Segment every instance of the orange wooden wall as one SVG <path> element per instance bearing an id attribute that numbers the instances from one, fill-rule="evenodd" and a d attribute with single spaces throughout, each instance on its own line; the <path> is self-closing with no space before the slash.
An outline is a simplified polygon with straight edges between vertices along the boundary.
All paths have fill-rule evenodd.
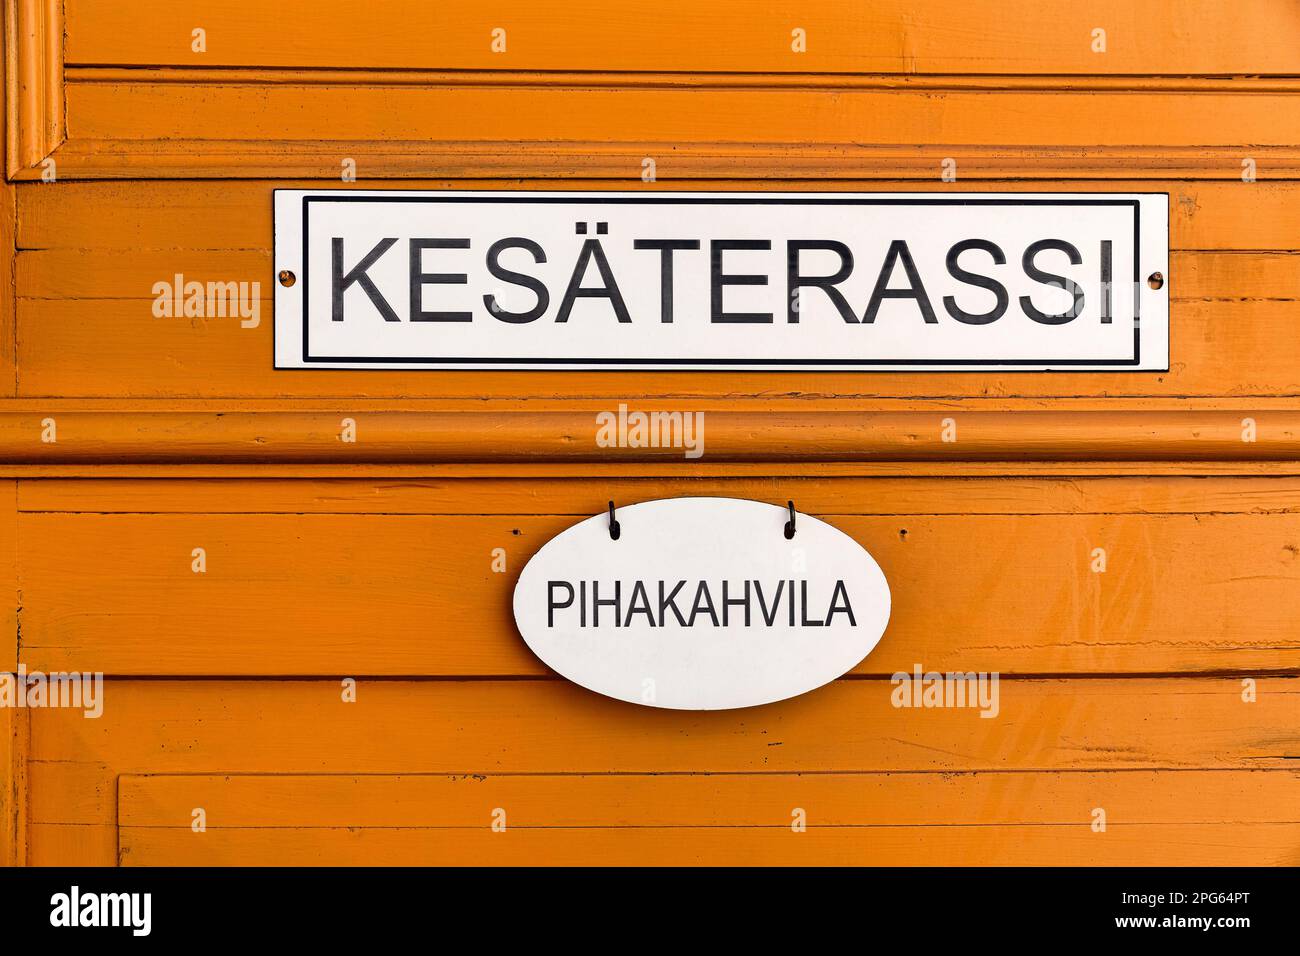
<path id="1" fill-rule="evenodd" d="M 1286 0 L 1013 0 L 465 2 L 314 0 L 5 0 L 6 180 L 0 187 L 0 471 L 0 669 L 106 671 L 105 713 L 0 710 L 0 860 L 26 864 L 465 863 L 1300 864 L 1300 157 L 1300 8 Z M 272 371 L 272 189 L 334 185 L 350 158 L 363 188 L 1168 191 L 1171 200 L 1171 365 L 1169 373 L 568 373 Z M 684 493 L 790 500 L 850 533 L 877 557 L 894 587 L 894 618 L 878 650 L 845 678 L 803 697 L 749 711 L 670 713 L 605 700 L 549 675 L 520 642 L 509 613 L 514 574 L 547 537 L 605 505 Z M 594 413 L 618 406 L 707 411 L 707 455 L 596 448 Z M 913 667 L 1001 672 L 1001 714 L 892 708 L 888 675 Z M 262 321 L 154 318 L 151 286 L 173 277 L 262 283 Z M 336 440 L 342 417 L 358 421 L 357 445 Z M 962 440 L 940 442 L 942 419 L 956 419 Z M 940 182 L 942 160 L 957 161 L 958 182 Z M 191 573 L 195 547 L 207 550 L 208 572 Z M 506 550 L 508 573 L 491 571 L 493 549 Z M 341 700 L 343 679 L 357 680 L 356 703 Z"/>

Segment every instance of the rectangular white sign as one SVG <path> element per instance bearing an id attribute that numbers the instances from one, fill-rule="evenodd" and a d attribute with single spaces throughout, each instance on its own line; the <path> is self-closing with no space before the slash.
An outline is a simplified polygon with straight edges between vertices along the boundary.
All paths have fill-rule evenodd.
<path id="1" fill-rule="evenodd" d="M 1058 193 L 665 193 L 340 191 L 275 191 L 275 363 L 277 368 L 791 370 L 1021 370 L 1163 371 L 1168 369 L 1168 194 Z"/>

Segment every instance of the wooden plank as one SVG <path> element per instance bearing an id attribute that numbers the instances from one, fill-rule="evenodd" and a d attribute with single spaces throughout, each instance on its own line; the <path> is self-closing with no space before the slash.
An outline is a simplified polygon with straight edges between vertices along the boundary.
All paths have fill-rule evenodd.
<path id="1" fill-rule="evenodd" d="M 862 142 L 812 142 L 806 145 L 780 142 L 636 142 L 528 141 L 428 142 L 421 140 L 233 140 L 202 138 L 73 138 L 55 152 L 63 180 L 242 180 L 274 178 L 336 181 L 340 177 L 342 157 L 353 160 L 361 178 L 409 180 L 443 177 L 477 181 L 506 180 L 511 187 L 535 180 L 558 180 L 570 183 L 610 180 L 641 189 L 645 158 L 654 158 L 657 181 L 664 187 L 714 180 L 731 185 L 754 181 L 877 182 L 895 180 L 933 186 L 948 160 L 959 163 L 962 184 L 1011 181 L 1035 185 L 1068 181 L 1175 180 L 1241 182 L 1247 158 L 1253 162 L 1258 182 L 1300 179 L 1300 152 L 1293 146 L 1223 144 L 1202 146 L 1122 145 L 1105 144 L 1081 146 L 897 145 Z M 19 181 L 39 180 L 38 169 L 18 172 Z"/>
<path id="2" fill-rule="evenodd" d="M 16 395 L 16 303 L 18 295 L 17 214 L 17 187 L 0 176 L 0 397 Z"/>
<path id="3" fill-rule="evenodd" d="M 612 866 L 951 866 L 955 863 L 992 866 L 1150 866 L 1156 860 L 1163 866 L 1293 866 L 1295 844 L 1300 835 L 1300 824 L 1226 825 L 1119 825 L 1105 834 L 1094 834 L 1086 827 L 983 826 L 811 829 L 802 835 L 779 829 L 722 827 L 690 829 L 648 828 L 588 830 L 542 829 L 499 834 L 484 830 L 227 830 L 203 835 L 202 843 L 185 830 L 123 830 L 119 862 L 126 866 L 251 865 L 310 866 L 389 865 L 489 866 L 493 865 Z"/>
<path id="4" fill-rule="evenodd" d="M 330 410 L 160 411 L 147 407 L 0 410 L 0 458 L 18 464 L 229 464 L 592 463 L 672 462 L 692 466 L 704 456 L 711 462 L 792 462 L 796 463 L 990 461 L 1176 461 L 1293 462 L 1300 458 L 1300 411 L 1266 406 L 1218 411 L 1195 408 L 1047 409 L 912 408 L 884 411 L 806 409 L 790 401 L 765 408 L 713 408 L 705 412 L 703 434 L 687 449 L 682 441 L 614 448 L 601 441 L 602 415 L 615 414 L 608 400 L 559 410 L 456 408 L 362 411 L 342 405 Z M 356 442 L 340 441 L 340 429 L 349 418 L 356 427 Z M 52 420 L 57 426 L 57 441 L 41 441 Z M 696 411 L 670 403 L 668 411 Z"/>
<path id="5" fill-rule="evenodd" d="M 26 799 L 25 795 L 27 715 L 10 707 L 0 707 L 0 866 L 20 865 L 26 858 Z M 17 512 L 17 481 L 0 481 L 0 673 L 15 673 L 20 659 L 20 644 L 18 571 Z"/>
<path id="6" fill-rule="evenodd" d="M 42 11 L 29 2 L 6 8 L 5 23 L 0 28 L 5 74 L 5 173 L 31 162 L 45 147 L 54 145 L 44 137 L 62 132 L 45 125 L 49 115 L 41 98 L 48 92 L 49 73 L 39 77 L 40 49 L 49 52 L 35 23 L 42 22 Z M 27 715 L 9 708 L 0 708 L 0 868 L 21 865 L 27 861 L 26 767 Z M 17 277 L 17 188 L 0 175 L 0 396 L 16 395 L 16 363 L 15 358 Z M 17 570 L 17 482 L 0 480 L 0 672 L 14 672 L 19 658 Z"/>
<path id="7" fill-rule="evenodd" d="M 0 708 L 0 867 L 10 867 L 16 865 L 19 857 L 17 825 L 18 815 L 18 755 L 16 745 L 16 734 L 17 712 L 11 708 Z"/>
<path id="8" fill-rule="evenodd" d="M 272 515 L 99 515 L 25 514 L 21 516 L 24 656 L 30 668 L 132 675 L 544 675 L 546 671 L 517 636 L 509 605 L 515 576 L 535 550 L 576 519 L 568 516 Z M 1292 514 L 1218 515 L 838 516 L 827 519 L 862 543 L 878 560 L 894 588 L 891 624 L 879 648 L 853 672 L 886 675 L 914 668 L 998 671 L 1009 674 L 1254 672 L 1300 666 L 1299 518 Z M 193 549 L 206 549 L 206 573 L 191 571 Z M 492 573 L 494 549 L 505 552 L 508 573 Z M 1106 550 L 1107 572 L 1092 571 L 1096 547 Z"/>
<path id="9" fill-rule="evenodd" d="M 784 477 L 830 476 L 868 478 L 893 477 L 993 478 L 1172 477 L 1293 477 L 1300 474 L 1300 462 L 1257 460 L 1174 460 L 1166 461 L 990 461 L 910 462 L 906 461 L 850 462 L 724 462 L 693 467 L 682 462 L 528 463 L 432 463 L 220 464 L 146 463 L 0 464 L 0 476 L 34 480 L 87 479 L 91 480 L 160 479 L 242 480 L 246 479 L 317 480 L 347 479 L 416 481 L 450 478 L 595 478 L 599 480 L 637 476 L 672 478 L 766 478 L 779 469 Z"/>
<path id="10" fill-rule="evenodd" d="M 29 829 L 29 852 L 28 865 L 36 867 L 66 867 L 89 866 L 107 867 L 118 865 L 118 828 L 114 825 L 79 825 L 33 824 Z"/>
<path id="11" fill-rule="evenodd" d="M 191 832 L 192 808 L 204 807 L 208 831 L 245 828 L 490 829 L 496 807 L 505 810 L 507 829 L 722 826 L 791 828 L 793 808 L 803 808 L 809 827 L 989 825 L 1090 826 L 1093 808 L 1105 808 L 1107 824 L 1300 823 L 1300 769 L 1275 770 L 946 773 L 608 775 L 604 774 L 514 775 L 254 775 L 232 774 L 122 775 L 118 782 L 118 824 L 123 828 L 176 828 Z"/>
<path id="12" fill-rule="evenodd" d="M 11 708 L 1 708 L 0 713 L 0 867 L 28 865 L 31 860 L 28 789 L 29 726 L 28 712 Z"/>
<path id="13" fill-rule="evenodd" d="M 371 480 L 360 478 L 311 480 L 275 479 L 45 479 L 19 482 L 18 510 L 25 512 L 132 514 L 353 514 L 568 515 L 578 518 L 600 513 L 610 498 L 622 504 L 684 495 L 738 497 L 777 502 L 793 498 L 803 512 L 825 516 L 850 514 L 915 515 L 1208 514 L 1279 514 L 1300 512 L 1300 479 L 1293 477 L 1075 477 L 861 478 L 792 474 L 732 477 L 640 477 L 615 474 L 596 482 L 578 477 L 504 477 Z"/>
<path id="14" fill-rule="evenodd" d="M 68 0 L 68 63 L 198 66 L 343 67 L 554 70 L 671 70 L 853 73 L 858 72 L 1068 74 L 1300 74 L 1300 21 L 1292 8 L 1263 0 L 1247 0 L 1228 9 L 1212 0 L 1101 0 L 1084 7 L 1061 0 L 982 0 L 957 6 L 908 0 L 884 0 L 867 6 L 835 0 L 806 1 L 795 11 L 778 2 L 664 0 L 649 7 L 620 6 L 616 17 L 601 0 L 578 0 L 550 10 L 517 0 L 490 6 L 387 0 L 381 16 L 362 17 L 344 0 L 286 0 L 270 7 L 239 0 L 211 0 L 182 6 L 162 0 L 146 0 L 127 7 L 112 0 Z M 191 31 L 197 26 L 208 31 L 207 52 L 191 51 Z M 791 30 L 799 26 L 807 32 L 807 53 L 792 53 Z M 491 52 L 492 29 L 506 29 L 506 51 Z M 1093 53 L 1093 29 L 1106 29 L 1106 53 Z M 1177 42 L 1170 42 L 1171 24 L 1195 24 L 1195 29 L 1178 29 Z"/>
<path id="15" fill-rule="evenodd" d="M 1223 862 L 1234 839 L 1257 849 L 1259 834 L 1299 834 L 1300 772 L 1296 771 L 1189 772 L 620 776 L 601 775 L 450 777 L 416 776 L 123 776 L 119 782 L 120 859 L 127 865 L 269 863 L 287 846 L 293 859 L 365 863 L 465 861 L 471 845 L 481 847 L 493 863 L 529 863 L 549 858 L 533 855 L 566 841 L 577 846 L 560 857 L 565 862 L 609 863 L 592 853 L 612 849 L 615 861 L 628 863 L 650 847 L 649 836 L 675 849 L 650 853 L 641 863 L 760 861 L 768 865 L 817 861 L 935 863 L 958 846 L 992 854 L 965 858 L 985 863 L 1062 865 L 1136 858 L 1138 843 L 1172 844 L 1173 856 Z M 206 832 L 193 833 L 190 814 L 200 806 L 206 813 Z M 1254 865 L 1289 859 L 1288 843 Z M 1092 831 L 1093 812 L 1105 810 L 1105 833 Z M 799 810 L 807 831 L 792 828 Z M 507 828 L 493 833 L 493 819 Z"/>
<path id="16" fill-rule="evenodd" d="M 210 397 L 491 397 L 608 395 L 615 404 L 629 393 L 624 379 L 605 372 L 425 372 L 272 370 L 273 323 L 271 302 L 262 304 L 258 328 L 243 328 L 239 318 L 154 318 L 149 300 L 21 300 L 18 305 L 19 392 L 23 397 L 68 396 L 129 398 Z M 756 394 L 763 391 L 808 396 L 865 395 L 888 397 L 957 396 L 1288 396 L 1300 395 L 1300 341 L 1293 334 L 1296 301 L 1185 301 L 1173 303 L 1170 372 L 1065 372 L 1050 374 L 1015 372 L 831 372 L 781 373 L 637 372 L 636 394 L 643 396 Z"/>
<path id="17" fill-rule="evenodd" d="M 21 657 L 19 610 L 21 599 L 18 583 L 18 569 L 17 480 L 0 480 L 0 671 L 14 672 Z"/>
<path id="18" fill-rule="evenodd" d="M 320 180 L 224 181 L 218 189 L 208 182 L 143 182 L 19 184 L 18 246 L 21 250 L 56 249 L 125 253 L 124 262 L 151 250 L 182 257 L 197 249 L 260 252 L 271 249 L 273 188 L 322 188 Z M 1131 179 L 1103 182 L 1053 183 L 1047 191 L 1105 192 L 1110 191 L 1169 192 L 1172 251 L 1300 251 L 1292 213 L 1300 201 L 1300 182 L 1185 182 Z M 402 183 L 404 189 L 572 189 L 574 184 L 553 178 L 531 181 L 420 179 Z M 821 186 L 820 191 L 931 192 L 943 184 L 860 178 Z M 760 171 L 746 184 L 708 180 L 689 184 L 691 190 L 747 189 L 807 190 L 808 183 L 764 182 Z M 593 190 L 681 190 L 681 185 L 624 180 L 603 179 L 582 185 Z M 949 185 L 970 192 L 1044 191 L 1009 183 L 960 182 Z M 1176 292 L 1184 279 L 1174 274 L 1171 286 Z M 168 278 L 169 269 L 152 281 Z"/>
<path id="19" fill-rule="evenodd" d="M 70 709 L 32 710 L 30 801 L 38 824 L 114 825 L 117 821 L 116 780 L 120 774 L 475 774 L 852 773 L 869 771 L 1198 770 L 1293 769 L 1298 745 L 1292 730 L 1300 719 L 1300 678 L 1260 677 L 1255 703 L 1243 703 L 1240 678 L 1019 679 L 1002 681 L 999 718 L 983 720 L 973 709 L 902 709 L 891 706 L 892 684 L 883 680 L 842 681 L 779 705 L 721 712 L 662 711 L 622 704 L 561 681 L 359 681 L 356 704 L 341 702 L 338 681 L 109 680 L 102 717 L 91 720 Z"/>
<path id="20" fill-rule="evenodd" d="M 1292 92 L 1191 92 L 1154 90 L 1038 91 L 747 88 L 728 86 L 651 87 L 405 86 L 304 86 L 123 82 L 72 82 L 66 90 L 68 123 L 81 140 L 201 140 L 217 129 L 231 139 L 282 143 L 291 156 L 294 143 L 325 140 L 441 143 L 656 144 L 665 157 L 679 144 L 756 143 L 807 146 L 862 143 L 903 147 L 922 142 L 956 149 L 986 145 L 990 129 L 1017 146 L 1068 149 L 1091 147 L 1291 146 L 1300 142 L 1300 121 Z M 640 164 L 627 168 L 628 180 L 640 180 Z M 1231 165 L 1240 178 L 1242 152 Z"/>

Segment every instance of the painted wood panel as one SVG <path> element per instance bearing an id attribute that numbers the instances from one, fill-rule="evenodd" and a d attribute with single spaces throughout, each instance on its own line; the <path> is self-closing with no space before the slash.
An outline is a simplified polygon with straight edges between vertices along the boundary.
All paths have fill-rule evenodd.
<path id="1" fill-rule="evenodd" d="M 1282 808 L 1300 806 L 1300 771 L 1002 773 L 625 776 L 122 776 L 119 786 L 119 858 L 123 865 L 374 864 L 518 865 L 541 857 L 560 864 L 671 865 L 753 864 L 775 859 L 788 864 L 945 864 L 956 857 L 991 865 L 1142 864 L 1157 846 L 1164 861 L 1209 865 L 1291 863 L 1300 822 Z M 190 826 L 196 807 L 205 812 L 203 833 Z"/>
<path id="2" fill-rule="evenodd" d="M 1292 108 L 1292 92 L 1071 91 L 1036 92 L 971 90 L 783 89 L 634 87 L 432 86 L 377 85 L 301 86 L 132 82 L 74 82 L 67 89 L 68 126 L 82 139 L 153 140 L 202 140 L 218 130 L 231 140 L 457 143 L 575 142 L 648 144 L 647 156 L 669 158 L 674 143 L 849 144 L 864 140 L 888 147 L 924 142 L 959 148 L 985 145 L 990 127 L 1000 127 L 1015 145 L 1048 148 L 1111 147 L 1286 146 L 1300 142 L 1300 118 Z M 640 180 L 642 171 L 640 163 L 627 167 L 627 180 Z"/>
<path id="3" fill-rule="evenodd" d="M 453 395 L 478 397 L 628 395 L 628 379 L 604 373 L 452 372 L 445 373 L 274 371 L 268 362 L 250 366 L 249 354 L 270 354 L 272 339 L 270 186 L 229 185 L 218 191 L 190 185 L 57 184 L 22 189 L 32 199 L 19 223 L 17 347 L 21 361 L 17 390 L 23 396 L 91 396 L 145 398 L 189 396 L 283 397 Z M 1142 187 L 1170 190 L 1175 257 L 1172 266 L 1171 370 L 1167 373 L 1065 374 L 989 373 L 802 373 L 780 374 L 652 373 L 637 375 L 634 392 L 643 396 L 684 394 L 725 396 L 763 392 L 778 396 L 1004 396 L 1295 395 L 1300 389 L 1300 356 L 1289 327 L 1300 281 L 1295 232 L 1287 217 L 1295 201 L 1291 184 L 1195 185 L 1166 182 Z M 153 284 L 172 281 L 177 273 L 195 280 L 259 283 L 257 324 L 238 318 L 155 318 Z"/>
<path id="4" fill-rule="evenodd" d="M 1002 684 L 1000 720 L 981 719 L 972 709 L 900 709 L 892 706 L 888 681 L 842 681 L 785 704 L 730 712 L 690 713 L 633 708 L 560 682 L 478 681 L 360 681 L 355 703 L 344 703 L 335 681 L 109 681 L 103 717 L 91 720 L 69 710 L 32 711 L 31 812 L 29 852 L 34 863 L 78 859 L 106 866 L 116 861 L 117 789 L 120 774 L 437 774 L 802 773 L 1113 770 L 1291 769 L 1300 739 L 1289 730 L 1300 718 L 1300 690 L 1294 677 L 1261 678 L 1255 703 L 1243 702 L 1241 681 L 1234 678 L 1168 678 L 1009 680 Z M 1259 799 L 1258 813 L 1287 821 L 1293 806 Z"/>
<path id="5" fill-rule="evenodd" d="M 1300 74 L 1300 22 L 1286 6 L 1259 0 L 1238 3 L 1104 0 L 1083 7 L 1060 0 L 982 0 L 961 5 L 895 0 L 859 5 L 824 0 L 802 3 L 797 10 L 778 2 L 664 0 L 651 6 L 583 0 L 546 10 L 525 2 L 428 4 L 417 0 L 386 0 L 382 15 L 363 16 L 345 0 L 286 0 L 269 7 L 236 0 L 205 0 L 180 6 L 163 0 L 144 0 L 127 7 L 112 0 L 67 0 L 67 60 L 75 65 L 212 66 L 640 71 L 682 70 L 760 73 L 1161 74 Z M 807 53 L 793 54 L 791 31 L 799 26 L 807 32 Z M 209 42 L 204 54 L 192 51 L 192 30 L 205 28 Z M 492 29 L 506 29 L 505 52 L 492 52 Z M 1107 52 L 1094 52 L 1093 29 L 1107 30 Z M 1196 24 L 1171 36 L 1170 24 Z"/>
<path id="6" fill-rule="evenodd" d="M 103 717 L 62 710 L 0 711 L 0 861 L 44 864 L 275 863 L 1300 864 L 1295 762 L 1300 756 L 1300 424 L 1300 353 L 1292 335 L 1299 290 L 1300 11 L 1272 0 L 916 3 L 693 3 L 443 4 L 388 0 L 381 16 L 359 16 L 353 2 L 21 0 L 10 26 L 6 181 L 0 189 L 0 557 L 1 666 L 107 670 Z M 1172 363 L 1168 374 L 910 374 L 302 373 L 271 370 L 271 189 L 335 186 L 349 157 L 364 188 L 1167 191 L 1170 195 Z M 795 701 L 707 715 L 651 711 L 606 700 L 554 678 L 522 647 L 509 616 L 509 589 L 521 564 L 551 534 L 605 505 L 680 494 L 730 494 L 798 505 L 844 529 L 876 553 L 894 585 L 895 620 L 878 652 L 845 678 Z M 620 401 L 709 410 L 714 454 L 694 463 L 588 448 L 591 415 Z M 893 707 L 889 672 L 913 667 L 1001 673 L 999 712 Z M 152 285 L 174 277 L 260 282 L 260 321 L 153 318 Z M 373 415 L 353 459 L 333 439 L 340 414 Z M 936 451 L 928 427 L 956 415 L 968 442 Z M 493 834 L 483 812 L 508 807 L 509 830 Z M 194 805 L 210 810 L 208 833 L 189 830 Z M 45 417 L 60 421 L 56 446 L 38 441 Z M 808 833 L 790 831 L 793 806 L 809 811 Z M 1258 418 L 1258 441 L 1241 442 L 1242 417 Z M 957 159 L 957 183 L 938 180 L 944 158 Z M 1109 810 L 1105 834 L 1089 827 L 1096 806 Z M 643 158 L 656 158 L 658 182 L 642 182 Z M 491 572 L 492 548 L 505 549 L 507 572 Z M 356 704 L 340 698 L 347 677 L 358 679 Z M 208 572 L 190 571 L 198 547 L 207 548 Z M 806 29 L 807 53 L 791 50 L 793 29 Z"/>
<path id="7" fill-rule="evenodd" d="M 540 546 L 578 519 L 565 516 L 31 514 L 20 518 L 23 657 L 32 667 L 129 675 L 543 675 L 548 673 L 518 638 L 511 612 L 511 593 L 519 571 Z M 891 584 L 894 605 L 885 638 L 854 674 L 886 674 L 914 669 L 1000 671 L 1007 674 L 1257 672 L 1300 668 L 1300 516 L 1221 514 L 1176 515 L 985 516 L 908 514 L 827 517 L 875 556 Z M 193 572 L 195 548 L 203 548 L 204 573 Z"/>

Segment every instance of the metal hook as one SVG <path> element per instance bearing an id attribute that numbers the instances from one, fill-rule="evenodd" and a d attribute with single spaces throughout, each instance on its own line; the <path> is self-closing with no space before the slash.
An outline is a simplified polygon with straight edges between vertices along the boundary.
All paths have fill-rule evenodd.
<path id="1" fill-rule="evenodd" d="M 792 501 L 788 501 L 788 507 L 790 516 L 784 527 L 784 535 L 786 539 L 792 539 L 795 535 L 796 527 L 795 523 L 796 515 L 795 509 Z"/>
<path id="2" fill-rule="evenodd" d="M 609 533 L 612 540 L 619 540 L 621 533 L 621 528 L 620 524 L 615 517 L 615 507 L 612 500 L 608 502 L 609 514 Z"/>

